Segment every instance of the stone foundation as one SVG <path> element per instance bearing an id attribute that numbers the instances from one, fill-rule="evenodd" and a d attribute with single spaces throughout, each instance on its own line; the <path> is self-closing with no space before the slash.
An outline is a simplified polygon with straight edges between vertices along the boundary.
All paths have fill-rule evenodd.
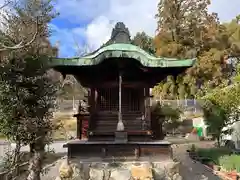
<path id="1" fill-rule="evenodd" d="M 59 170 L 59 176 L 55 179 L 62 180 L 183 180 L 179 173 L 179 162 L 175 162 L 170 160 L 161 162 L 151 162 L 153 163 L 145 162 L 94 162 L 88 163 L 84 162 L 80 162 L 80 160 L 75 159 L 70 161 L 63 160 L 62 164 Z"/>

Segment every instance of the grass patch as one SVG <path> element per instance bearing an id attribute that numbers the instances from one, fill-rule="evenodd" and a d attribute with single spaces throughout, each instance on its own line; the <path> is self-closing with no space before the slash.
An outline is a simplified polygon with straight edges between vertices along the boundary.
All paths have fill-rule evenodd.
<path id="1" fill-rule="evenodd" d="M 220 166 L 224 169 L 228 171 L 233 171 L 235 170 L 240 173 L 240 155 L 235 154 L 231 154 L 231 152 L 229 149 L 223 148 L 216 148 L 204 149 L 198 148 L 200 149 L 196 149 L 196 152 L 199 157 L 204 158 L 208 158 L 213 160 L 216 164 Z"/>
<path id="2" fill-rule="evenodd" d="M 235 170 L 240 173 L 240 155 L 233 154 L 231 155 L 226 156 L 228 155 L 226 155 L 219 158 L 219 165 L 225 169 L 225 170 L 229 171 L 233 171 Z"/>
<path id="3" fill-rule="evenodd" d="M 2 140 L 6 139 L 4 135 L 0 133 L 0 140 Z"/>
<path id="4" fill-rule="evenodd" d="M 77 123 L 76 118 L 73 118 L 72 116 L 65 114 L 59 114 L 58 117 L 57 115 L 53 121 L 53 123 L 61 126 L 58 130 L 53 133 L 53 139 L 56 140 L 66 140 L 69 135 L 73 133 L 69 133 L 71 132 L 76 132 L 77 130 Z"/>
<path id="5" fill-rule="evenodd" d="M 53 133 L 53 139 L 58 141 L 61 140 L 66 140 L 69 132 L 76 132 L 77 130 L 77 121 L 75 117 L 74 119 L 71 115 L 62 113 L 58 113 L 56 117 L 53 119 L 53 123 L 57 125 L 61 124 L 62 127 Z M 4 135 L 0 133 L 0 140 L 4 140 L 6 139 Z"/>

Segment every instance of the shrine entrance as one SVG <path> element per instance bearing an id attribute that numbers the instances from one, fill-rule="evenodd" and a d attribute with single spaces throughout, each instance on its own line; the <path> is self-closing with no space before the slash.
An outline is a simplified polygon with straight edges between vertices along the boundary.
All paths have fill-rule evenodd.
<path id="1" fill-rule="evenodd" d="M 97 89 L 97 96 L 96 113 L 93 121 L 97 123 L 92 127 L 92 131 L 110 132 L 114 133 L 117 129 L 117 127 L 119 112 L 119 87 L 113 87 L 111 88 L 105 88 Z M 121 110 L 123 123 L 126 131 L 137 131 L 144 130 L 143 124 L 144 116 L 144 104 L 143 93 L 143 89 L 130 87 L 122 87 L 122 96 Z"/>
<path id="2" fill-rule="evenodd" d="M 119 108 L 119 87 L 113 87 L 111 88 L 101 88 L 97 89 L 97 95 L 98 93 L 97 100 L 97 108 L 99 112 L 118 112 Z M 124 87 L 123 85 L 122 90 L 122 113 L 140 113 L 143 108 L 143 99 L 140 97 L 143 97 L 143 89 L 136 88 L 132 87 Z"/>

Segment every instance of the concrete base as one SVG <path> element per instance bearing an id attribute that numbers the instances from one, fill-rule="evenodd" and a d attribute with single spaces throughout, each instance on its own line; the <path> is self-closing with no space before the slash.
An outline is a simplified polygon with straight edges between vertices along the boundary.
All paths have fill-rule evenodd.
<path id="1" fill-rule="evenodd" d="M 83 156 L 89 157 L 93 157 L 106 158 L 106 159 L 114 157 L 117 159 L 120 158 L 120 159 L 124 158 L 133 158 L 137 159 L 141 157 L 147 157 L 162 156 L 166 157 L 170 159 L 172 158 L 172 152 L 171 143 L 166 141 L 161 141 L 139 142 L 129 142 L 123 143 L 113 141 L 103 142 L 98 142 L 79 140 L 73 140 L 64 145 L 64 147 L 68 148 L 68 157 L 85 157 Z"/>

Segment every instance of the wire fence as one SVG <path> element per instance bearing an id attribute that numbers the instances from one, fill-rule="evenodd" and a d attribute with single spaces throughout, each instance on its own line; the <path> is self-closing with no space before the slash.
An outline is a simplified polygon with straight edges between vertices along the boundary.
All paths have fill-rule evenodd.
<path id="1" fill-rule="evenodd" d="M 203 101 L 194 99 L 174 100 L 166 100 L 158 99 L 154 98 L 153 100 L 158 101 L 162 104 L 169 105 L 175 108 L 180 108 L 184 111 L 187 112 L 198 113 L 202 112 L 201 103 Z"/>
<path id="2" fill-rule="evenodd" d="M 152 101 L 159 101 L 163 104 L 169 105 L 175 108 L 179 107 L 180 108 L 184 111 L 187 112 L 197 113 L 201 113 L 202 112 L 201 103 L 203 101 L 194 99 L 172 100 L 166 100 L 154 98 L 153 97 Z M 79 100 L 65 100 L 63 101 L 59 101 L 58 103 L 58 107 L 57 111 L 60 112 L 76 112 L 76 111 L 78 108 L 79 104 Z"/>

